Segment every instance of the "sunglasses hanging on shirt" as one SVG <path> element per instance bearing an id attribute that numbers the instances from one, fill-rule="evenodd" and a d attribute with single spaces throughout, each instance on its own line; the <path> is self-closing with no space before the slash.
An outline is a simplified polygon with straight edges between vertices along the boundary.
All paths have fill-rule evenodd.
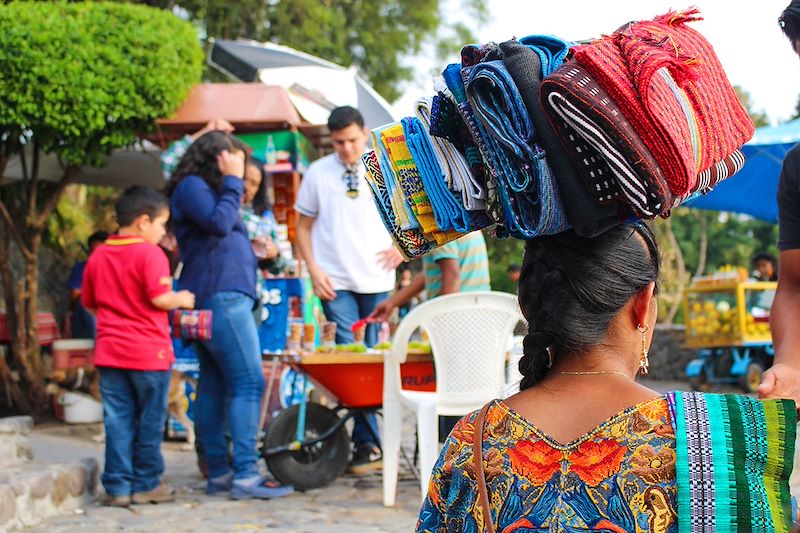
<path id="1" fill-rule="evenodd" d="M 354 165 L 350 166 L 346 165 L 345 167 L 346 169 L 343 178 L 345 180 L 347 187 L 347 191 L 346 193 L 349 198 L 354 199 L 359 196 L 359 184 L 358 180 L 357 167 Z"/>

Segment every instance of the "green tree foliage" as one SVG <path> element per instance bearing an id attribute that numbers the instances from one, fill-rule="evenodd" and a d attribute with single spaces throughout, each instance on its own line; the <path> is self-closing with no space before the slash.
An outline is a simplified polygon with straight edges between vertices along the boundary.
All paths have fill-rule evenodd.
<path id="1" fill-rule="evenodd" d="M 137 133 L 151 130 L 156 118 L 172 114 L 201 75 L 203 57 L 195 29 L 169 12 L 131 4 L 103 3 L 61 3 L 16 2 L 0 6 L 0 131 L 0 215 L 0 274 L 11 334 L 11 356 L 7 362 L 0 358 L 0 374 L 11 386 L 13 399 L 26 411 L 35 412 L 46 406 L 42 368 L 35 325 L 39 252 L 45 228 L 66 186 L 78 175 L 83 165 L 99 166 L 110 151 L 130 143 Z M 39 176 L 39 163 L 46 153 L 58 157 L 64 174 L 54 182 L 44 183 Z M 11 157 L 22 159 L 25 177 L 18 183 L 5 184 L 5 167 Z M 23 266 L 21 277 L 13 267 L 15 262 Z M 68 211 L 59 210 L 60 217 Z"/>
<path id="2" fill-rule="evenodd" d="M 738 86 L 734 86 L 734 89 L 740 101 L 750 116 L 754 123 L 756 128 L 769 125 L 769 120 L 767 114 L 762 110 L 755 110 L 753 107 L 752 98 L 749 92 Z"/>
<path id="3" fill-rule="evenodd" d="M 516 284 L 509 279 L 507 272 L 508 266 L 512 264 L 522 265 L 524 247 L 524 241 L 512 238 L 504 239 L 498 239 L 487 234 L 486 239 L 492 290 L 507 292 L 516 294 L 517 290 Z"/>
<path id="4" fill-rule="evenodd" d="M 480 22 L 488 16 L 485 3 L 474 0 L 462 0 L 457 3 L 459 16 L 444 12 L 454 4 L 439 0 L 385 0 L 380 2 L 369 0 L 241 0 L 234 2 L 226 0 L 148 0 L 150 4 L 169 9 L 178 6 L 188 11 L 191 17 L 203 25 L 209 37 L 224 38 L 246 38 L 279 43 L 345 66 L 355 66 L 380 94 L 392 102 L 402 94 L 401 83 L 411 79 L 415 71 L 414 64 L 407 63 L 429 44 L 440 54 L 452 51 L 454 46 L 473 41 L 472 34 L 459 17 Z"/>

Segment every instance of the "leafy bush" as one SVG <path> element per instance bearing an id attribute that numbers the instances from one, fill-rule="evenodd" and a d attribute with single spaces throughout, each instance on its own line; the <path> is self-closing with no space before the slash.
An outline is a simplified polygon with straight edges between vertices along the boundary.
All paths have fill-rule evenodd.
<path id="1" fill-rule="evenodd" d="M 15 2 L 0 7 L 0 114 L 0 130 L 4 145 L 21 137 L 27 142 L 35 141 L 42 151 L 57 153 L 67 165 L 100 165 L 103 155 L 132 141 L 135 133 L 151 130 L 156 118 L 168 115 L 175 110 L 201 76 L 203 57 L 195 28 L 169 12 L 134 4 L 92 3 Z"/>
<path id="2" fill-rule="evenodd" d="M 38 414 L 48 406 L 36 325 L 39 258 L 43 233 L 66 187 L 83 166 L 99 166 L 112 149 L 130 144 L 137 134 L 152 130 L 156 118 L 171 115 L 201 76 L 203 56 L 195 29 L 169 12 L 143 6 L 123 3 L 16 2 L 0 6 L 0 176 L 4 175 L 8 159 L 28 149 L 26 180 L 0 188 L 0 234 L 13 237 L 0 240 L 0 276 L 10 335 L 8 356 L 0 359 L 0 373 L 15 404 L 25 412 Z M 63 164 L 63 177 L 56 183 L 39 182 L 37 163 L 42 153 L 55 153 Z M 74 210 L 62 205 L 55 219 L 80 220 Z M 22 272 L 11 267 L 15 257 L 24 262 Z"/>

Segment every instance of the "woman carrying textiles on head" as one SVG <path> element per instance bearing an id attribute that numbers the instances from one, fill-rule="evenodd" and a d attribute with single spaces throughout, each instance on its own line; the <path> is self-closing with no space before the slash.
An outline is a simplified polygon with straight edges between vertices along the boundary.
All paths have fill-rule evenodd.
<path id="1" fill-rule="evenodd" d="M 417 527 L 418 531 L 530 531 L 677 532 L 679 523 L 692 531 L 788 531 L 792 522 L 788 482 L 792 461 L 796 415 L 794 403 L 786 400 L 759 401 L 744 396 L 691 393 L 659 394 L 634 381 L 638 373 L 647 373 L 649 348 L 657 316 L 657 287 L 659 252 L 650 229 L 642 224 L 619 226 L 591 239 L 577 237 L 572 231 L 527 242 L 519 286 L 519 302 L 529 324 L 519 371 L 524 375 L 519 393 L 503 401 L 497 400 L 462 419 L 452 431 L 432 475 Z"/>

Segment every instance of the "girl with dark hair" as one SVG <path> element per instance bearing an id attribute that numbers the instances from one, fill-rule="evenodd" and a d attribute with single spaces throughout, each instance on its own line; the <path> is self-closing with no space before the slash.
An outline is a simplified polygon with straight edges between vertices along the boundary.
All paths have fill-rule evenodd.
<path id="1" fill-rule="evenodd" d="M 256 255 L 259 260 L 259 267 L 275 275 L 281 273 L 288 263 L 280 253 L 277 223 L 272 212 L 272 207 L 267 196 L 266 188 L 268 179 L 263 167 L 264 163 L 258 159 L 252 158 L 246 167 L 244 181 L 245 189 L 241 211 L 242 219 L 248 232 L 248 236 L 253 244 Z"/>
<path id="2" fill-rule="evenodd" d="M 239 211 L 244 191 L 243 179 L 247 163 L 245 145 L 225 131 L 211 131 L 201 136 L 190 145 L 173 174 L 168 189 L 170 195 L 174 229 L 183 265 L 179 286 L 196 293 L 198 308 L 210 309 L 213 314 L 211 339 L 198 344 L 200 373 L 195 422 L 199 439 L 208 465 L 207 493 L 211 494 L 227 492 L 235 499 L 279 497 L 292 491 L 291 487 L 279 487 L 260 476 L 257 464 L 257 440 L 260 404 L 265 386 L 256 324 L 252 313 L 256 303 L 256 282 L 257 260 Z M 225 434 L 226 422 L 231 435 L 233 454 L 229 461 Z"/>
<path id="3" fill-rule="evenodd" d="M 742 396 L 676 392 L 662 395 L 636 382 L 637 374 L 647 374 L 649 349 L 657 316 L 659 253 L 653 235 L 644 224 L 619 226 L 588 240 L 571 231 L 527 242 L 519 286 L 519 301 L 529 326 L 519 367 L 523 376 L 519 393 L 505 400 L 496 400 L 462 419 L 451 432 L 431 477 L 430 488 L 418 520 L 417 531 L 533 531 L 676 532 L 689 524 L 708 523 L 718 531 L 787 531 L 792 521 L 787 480 L 792 464 L 796 412 L 793 402 L 782 400 L 759 401 Z M 751 516 L 768 517 L 762 525 L 751 521 Z"/>

